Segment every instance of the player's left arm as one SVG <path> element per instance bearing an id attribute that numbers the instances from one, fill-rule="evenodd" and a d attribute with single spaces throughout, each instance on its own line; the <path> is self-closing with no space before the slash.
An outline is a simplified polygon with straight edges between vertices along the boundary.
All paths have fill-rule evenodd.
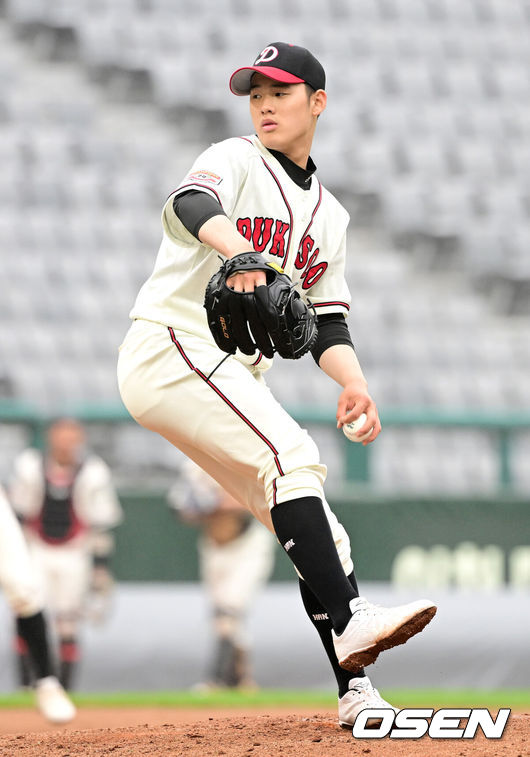
<path id="1" fill-rule="evenodd" d="M 257 154 L 255 148 L 252 144 L 238 138 L 233 138 L 211 146 L 197 158 L 191 170 L 176 191 L 168 200 L 171 210 L 166 218 L 168 229 L 171 235 L 171 216 L 175 217 L 192 237 L 229 259 L 241 253 L 252 251 L 252 245 L 238 230 L 231 218 L 242 187 L 248 177 L 249 163 Z M 263 270 L 246 270 L 235 273 L 227 282 L 229 287 L 239 292 L 251 292 L 257 286 L 266 285 L 266 276 Z"/>
<path id="2" fill-rule="evenodd" d="M 104 592 L 108 590 L 112 584 L 112 573 L 110 564 L 115 546 L 115 541 L 113 533 L 106 530 L 94 529 L 90 532 L 89 539 L 89 547 L 92 557 L 92 587 L 94 591 L 100 591 Z"/>
<path id="3" fill-rule="evenodd" d="M 193 190 L 176 196 L 173 202 L 173 210 L 187 230 L 197 239 L 204 244 L 209 246 L 228 258 L 250 250 L 250 242 L 240 234 L 233 222 L 228 218 L 219 202 L 205 192 Z M 236 291 L 252 291 L 255 287 L 266 283 L 265 273 L 259 270 L 236 273 L 227 281 L 228 285 Z"/>
<path id="4" fill-rule="evenodd" d="M 238 231 L 232 221 L 225 216 L 218 215 L 211 218 L 204 223 L 198 233 L 199 240 L 215 249 L 226 257 L 231 258 L 240 253 L 249 251 L 250 243 Z M 236 291 L 243 292 L 253 291 L 256 286 L 266 285 L 266 275 L 264 271 L 255 270 L 238 273 L 227 280 L 228 286 Z"/>
<path id="5" fill-rule="evenodd" d="M 92 560 L 92 565 L 86 611 L 94 623 L 103 622 L 110 611 L 115 584 L 112 568 L 112 559 L 115 547 L 115 539 L 113 531 L 122 521 L 123 513 L 110 468 L 98 455 L 91 455 L 85 463 L 76 483 L 75 498 L 75 505 L 83 519 L 89 528 L 88 545 Z"/>
<path id="6" fill-rule="evenodd" d="M 123 512 L 116 488 L 111 470 L 105 461 L 97 455 L 91 453 L 86 460 L 76 481 L 74 497 L 76 512 L 91 529 L 103 532 L 108 531 L 120 525 L 123 519 Z"/>
<path id="7" fill-rule="evenodd" d="M 176 196 L 173 202 L 173 210 L 184 226 L 197 240 L 211 247 L 226 257 L 229 258 L 239 253 L 248 251 L 250 246 L 249 241 L 239 233 L 232 221 L 226 215 L 222 207 L 218 201 L 205 192 L 191 190 Z"/>
<path id="8" fill-rule="evenodd" d="M 367 382 L 354 349 L 348 344 L 335 344 L 324 351 L 320 357 L 319 364 L 323 371 L 343 387 L 337 406 L 337 429 L 356 419 L 361 413 L 365 413 L 367 417 L 366 422 L 359 431 L 359 435 L 366 433 L 372 428 L 372 432 L 368 438 L 362 442 L 364 446 L 375 440 L 381 430 L 381 425 L 376 405 L 369 393 Z"/>
<path id="9" fill-rule="evenodd" d="M 115 582 L 111 565 L 111 561 L 115 545 L 114 536 L 110 531 L 101 529 L 91 529 L 89 536 L 89 549 L 91 553 L 92 560 L 89 589 L 85 599 L 86 603 L 85 611 L 92 622 L 101 623 L 105 621 L 110 611 L 115 587 Z"/>
<path id="10" fill-rule="evenodd" d="M 88 527 L 88 548 L 92 558 L 91 591 L 93 605 L 100 604 L 100 612 L 93 612 L 94 615 L 103 613 L 102 608 L 107 605 L 114 584 L 111 565 L 115 542 L 113 531 L 123 520 L 123 513 L 110 468 L 99 456 L 91 454 L 85 462 L 77 478 L 74 491 L 74 506 L 78 515 Z"/>

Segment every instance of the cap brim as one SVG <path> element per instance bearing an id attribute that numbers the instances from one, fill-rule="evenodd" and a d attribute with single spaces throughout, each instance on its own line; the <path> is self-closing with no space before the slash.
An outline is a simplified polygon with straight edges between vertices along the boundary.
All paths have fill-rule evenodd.
<path id="1" fill-rule="evenodd" d="M 242 96 L 250 93 L 252 75 L 256 72 L 260 73 L 269 78 L 282 83 L 291 84 L 303 83 L 304 80 L 278 68 L 267 66 L 243 67 L 235 71 L 230 78 L 230 89 L 235 95 Z"/>

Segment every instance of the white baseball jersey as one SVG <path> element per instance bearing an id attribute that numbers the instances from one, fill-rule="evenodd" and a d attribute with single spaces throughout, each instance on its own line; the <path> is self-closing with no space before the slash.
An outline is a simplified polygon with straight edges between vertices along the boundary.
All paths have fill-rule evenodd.
<path id="1" fill-rule="evenodd" d="M 203 306 L 204 293 L 209 280 L 222 264 L 219 253 L 201 243 L 186 229 L 173 211 L 173 201 L 176 195 L 191 189 L 203 191 L 218 200 L 227 216 L 234 222 L 239 232 L 249 240 L 249 248 L 262 253 L 266 259 L 280 265 L 291 278 L 304 299 L 310 298 L 318 314 L 341 312 L 347 314 L 351 297 L 344 277 L 346 228 L 349 220 L 348 213 L 313 175 L 310 190 L 302 189 L 290 179 L 277 159 L 264 147 L 256 136 L 231 138 L 213 145 L 199 156 L 191 170 L 165 204 L 162 215 L 164 234 L 153 272 L 141 290 L 131 313 L 131 318 L 144 318 L 212 339 Z"/>
<path id="2" fill-rule="evenodd" d="M 193 189 L 206 192 L 219 201 L 225 213 L 249 242 L 249 248 L 262 252 L 266 259 L 282 266 L 304 299 L 310 299 L 318 313 L 348 313 L 350 298 L 344 275 L 348 213 L 313 175 L 309 190 L 297 185 L 278 161 L 255 136 L 229 139 L 214 145 L 201 154 L 184 180 L 168 199 L 162 213 L 163 237 L 152 275 L 142 287 L 130 315 L 134 321 L 120 348 L 118 379 L 122 401 L 139 424 L 158 433 L 192 459 L 273 532 L 270 509 L 278 503 L 310 495 L 322 499 L 341 561 L 348 576 L 353 569 L 348 536 L 325 500 L 323 486 L 327 470 L 312 439 L 275 399 L 261 375 L 272 363 L 257 352 L 254 356 L 224 354 L 216 345 L 209 330 L 203 305 L 206 286 L 223 261 L 217 251 L 202 244 L 187 230 L 173 211 L 174 195 Z"/>

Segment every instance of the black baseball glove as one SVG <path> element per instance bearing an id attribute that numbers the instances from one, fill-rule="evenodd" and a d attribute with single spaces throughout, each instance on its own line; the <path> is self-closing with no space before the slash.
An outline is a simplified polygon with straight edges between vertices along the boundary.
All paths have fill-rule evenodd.
<path id="1" fill-rule="evenodd" d="M 233 354 L 238 347 L 244 354 L 253 355 L 257 349 L 270 359 L 275 351 L 283 358 L 298 359 L 310 350 L 317 338 L 316 316 L 313 308 L 308 308 L 295 289 L 291 280 L 279 267 L 265 261 L 262 255 L 253 251 L 239 254 L 226 261 L 210 280 L 206 289 L 204 305 L 207 312 L 208 324 L 217 345 L 222 351 Z M 266 272 L 267 284 L 256 287 L 253 292 L 236 292 L 228 287 L 226 281 L 232 274 L 251 270 L 262 270 Z"/>

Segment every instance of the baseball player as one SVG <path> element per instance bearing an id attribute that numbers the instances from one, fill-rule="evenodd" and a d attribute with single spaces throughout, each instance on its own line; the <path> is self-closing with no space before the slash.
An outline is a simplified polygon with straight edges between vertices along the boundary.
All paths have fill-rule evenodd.
<path id="1" fill-rule="evenodd" d="M 342 387 L 337 406 L 337 428 L 367 414 L 358 436 L 369 434 L 362 444 L 373 443 L 381 429 L 377 409 L 355 353 L 346 321 L 351 296 L 344 277 L 348 213 L 318 180 L 310 153 L 317 122 L 326 107 L 325 74 L 322 65 L 307 49 L 277 41 L 264 48 L 252 64 L 234 71 L 229 82 L 233 94 L 248 97 L 254 134 L 215 143 L 198 157 L 191 169 L 165 203 L 162 214 L 163 237 L 152 275 L 142 287 L 130 314 L 133 322 L 119 351 L 118 378 L 122 399 L 139 424 L 162 435 L 212 476 L 276 535 L 301 579 L 303 602 L 321 637 L 339 684 L 339 722 L 351 726 L 358 712 L 367 707 L 388 707 L 366 677 L 363 666 L 373 663 L 381 651 L 396 646 L 423 629 L 437 610 L 428 599 L 389 609 L 374 606 L 358 594 L 347 534 L 327 504 L 323 488 L 326 472 L 315 443 L 276 400 L 263 379 L 274 351 L 286 355 L 303 333 L 318 366 Z M 274 305 L 270 271 L 282 271 L 300 297 L 287 311 Z M 216 312 L 218 299 L 212 289 L 229 299 L 225 313 Z M 316 313 L 318 332 L 316 338 L 306 327 Z M 293 364 L 293 381 L 304 381 L 303 371 Z M 225 286 L 218 289 L 220 271 L 225 273 Z M 225 336 L 228 349 L 219 346 Z"/>
<path id="2" fill-rule="evenodd" d="M 70 688 L 75 667 L 80 657 L 78 634 L 85 603 L 91 592 L 108 593 L 113 585 L 108 565 L 113 546 L 113 539 L 110 530 L 120 523 L 122 513 L 108 466 L 97 455 L 84 453 L 85 431 L 79 422 L 71 418 L 60 418 L 51 423 L 47 431 L 46 448 L 43 452 L 35 448 L 25 449 L 15 460 L 10 485 L 9 495 L 12 506 L 23 523 L 30 551 L 42 579 L 46 606 L 51 612 L 59 645 L 59 679 L 66 690 Z M 19 645 L 19 659 L 22 683 L 27 683 L 30 676 L 24 645 Z"/>
<path id="3" fill-rule="evenodd" d="M 0 585 L 4 591 L 8 602 L 16 618 L 18 638 L 26 650 L 35 672 L 35 694 L 38 708 L 47 720 L 54 723 L 67 723 L 75 716 L 75 708 L 54 674 L 53 664 L 48 641 L 47 623 L 43 614 L 43 601 L 31 559 L 19 524 L 11 508 L 4 491 L 0 487 Z"/>
<path id="4" fill-rule="evenodd" d="M 274 563 L 275 541 L 270 532 L 251 516 L 248 510 L 222 489 L 215 480 L 189 459 L 182 467 L 180 477 L 168 494 L 169 503 L 184 522 L 197 525 L 202 529 L 198 545 L 200 574 L 212 607 L 215 650 L 208 681 L 202 688 L 255 688 L 250 669 L 248 642 L 245 631 L 245 624 L 252 600 L 271 574 Z"/>

